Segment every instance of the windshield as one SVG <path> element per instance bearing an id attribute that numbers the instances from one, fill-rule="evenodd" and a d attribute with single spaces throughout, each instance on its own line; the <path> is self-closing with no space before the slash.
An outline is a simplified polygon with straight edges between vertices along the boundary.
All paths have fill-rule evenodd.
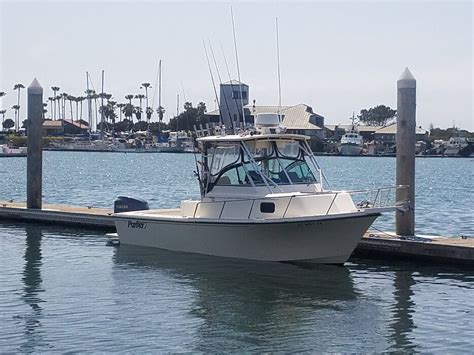
<path id="1" fill-rule="evenodd" d="M 208 191 L 215 185 L 219 186 L 232 185 L 242 186 L 249 185 L 259 186 L 264 185 L 310 184 L 317 183 L 317 180 L 307 161 L 308 156 L 299 141 L 292 140 L 284 141 L 257 141 L 244 142 L 231 146 L 213 148 L 208 156 L 213 160 L 210 171 L 211 173 L 211 179 Z"/>

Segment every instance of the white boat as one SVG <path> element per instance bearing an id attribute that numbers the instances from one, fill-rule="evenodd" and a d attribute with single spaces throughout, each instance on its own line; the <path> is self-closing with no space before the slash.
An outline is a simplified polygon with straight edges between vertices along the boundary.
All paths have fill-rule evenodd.
<path id="1" fill-rule="evenodd" d="M 358 132 L 354 123 L 354 115 L 353 113 L 351 129 L 347 133 L 342 136 L 341 141 L 339 147 L 339 151 L 341 155 L 348 156 L 357 156 L 362 154 L 363 150 L 363 138 Z"/>
<path id="2" fill-rule="evenodd" d="M 373 204 L 356 205 L 349 192 L 323 189 L 323 174 L 308 144 L 308 136 L 287 134 L 279 127 L 278 114 L 261 114 L 256 117 L 257 130 L 236 135 L 225 135 L 202 137 L 197 140 L 203 158 L 197 163 L 199 167 L 198 177 L 201 191 L 201 199 L 181 201 L 181 208 L 171 209 L 130 211 L 114 214 L 120 243 L 217 256 L 266 261 L 293 261 L 342 264 L 347 260 L 366 231 L 385 208 L 375 208 Z"/>
<path id="3" fill-rule="evenodd" d="M 0 145 L 0 157 L 23 157 L 27 156 L 27 147 L 12 148 L 7 145 Z"/>
<path id="4" fill-rule="evenodd" d="M 111 151 L 112 149 L 109 143 L 105 141 L 101 140 L 97 140 L 91 141 L 87 140 L 71 139 L 73 140 L 55 141 L 51 142 L 49 150 L 68 151 Z"/>
<path id="5" fill-rule="evenodd" d="M 341 155 L 348 156 L 357 156 L 362 154 L 363 148 L 363 140 L 362 136 L 355 131 L 351 131 L 343 135 L 339 148 Z"/>
<path id="6" fill-rule="evenodd" d="M 468 142 L 466 138 L 464 137 L 451 137 L 445 147 L 443 154 L 447 156 L 459 156 L 461 151 L 467 147 L 468 146 Z"/>

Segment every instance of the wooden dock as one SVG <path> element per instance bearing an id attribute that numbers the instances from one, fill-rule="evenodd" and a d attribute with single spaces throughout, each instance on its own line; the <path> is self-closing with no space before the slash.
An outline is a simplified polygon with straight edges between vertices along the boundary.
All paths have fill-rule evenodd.
<path id="1" fill-rule="evenodd" d="M 459 237 L 451 238 L 440 237 L 418 238 L 404 238 L 393 234 L 377 231 L 368 231 L 357 247 L 354 254 L 372 258 L 385 258 L 390 257 L 408 259 L 412 261 L 427 261 L 441 263 L 457 263 L 474 265 L 474 237 L 463 238 Z M 18 220 L 24 222 L 31 222 L 53 224 L 61 224 L 102 229 L 106 231 L 114 231 L 113 209 L 100 208 L 89 206 L 84 207 L 78 206 L 44 204 L 42 210 L 27 209 L 25 202 L 0 201 L 0 220 Z"/>

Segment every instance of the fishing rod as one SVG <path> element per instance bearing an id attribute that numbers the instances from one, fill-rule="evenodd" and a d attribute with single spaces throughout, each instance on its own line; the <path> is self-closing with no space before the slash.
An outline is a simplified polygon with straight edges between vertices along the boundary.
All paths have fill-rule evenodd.
<path id="1" fill-rule="evenodd" d="M 203 38 L 203 45 L 207 61 L 209 71 L 213 87 L 215 95 L 215 98 L 218 106 L 220 107 L 219 100 L 215 84 L 214 78 L 211 67 L 207 50 L 207 49 Z M 219 115 L 219 120 L 221 125 L 223 124 L 221 115 Z"/>
<path id="2" fill-rule="evenodd" d="M 225 53 L 221 42 L 220 41 L 220 46 L 221 50 L 224 60 L 228 76 L 231 87 L 232 92 L 234 92 L 234 87 L 231 75 Z M 242 108 L 238 105 L 236 97 L 233 97 L 233 99 L 239 115 L 239 118 L 242 114 L 241 109 Z"/>
<path id="3" fill-rule="evenodd" d="M 214 63 L 218 77 L 220 85 L 222 85 L 222 82 L 216 59 L 214 54 L 212 46 L 209 40 L 209 46 L 211 54 L 213 58 Z M 234 126 L 231 114 L 226 95 L 224 94 L 224 100 L 229 117 L 230 122 L 231 126 L 231 129 L 235 132 Z M 220 116 L 222 116 L 222 114 L 220 111 Z"/>
<path id="4" fill-rule="evenodd" d="M 234 47 L 235 51 L 236 63 L 238 75 L 240 93 L 240 97 L 242 108 L 242 117 L 244 129 L 245 129 L 246 124 L 245 119 L 245 114 L 243 102 L 242 91 L 242 84 L 240 75 L 240 71 L 238 57 L 237 45 L 236 38 L 235 27 L 233 11 L 232 7 L 231 5 L 230 11 L 231 9 L 231 14 L 233 33 Z"/>

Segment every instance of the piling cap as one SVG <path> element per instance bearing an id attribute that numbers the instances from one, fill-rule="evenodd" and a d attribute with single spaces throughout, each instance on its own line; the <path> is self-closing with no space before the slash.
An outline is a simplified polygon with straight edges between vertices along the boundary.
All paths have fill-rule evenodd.
<path id="1" fill-rule="evenodd" d="M 43 94 L 43 89 L 41 85 L 35 77 L 34 79 L 27 89 L 28 94 Z"/>
<path id="2" fill-rule="evenodd" d="M 397 88 L 416 88 L 416 80 L 408 68 L 407 66 L 397 82 Z"/>

